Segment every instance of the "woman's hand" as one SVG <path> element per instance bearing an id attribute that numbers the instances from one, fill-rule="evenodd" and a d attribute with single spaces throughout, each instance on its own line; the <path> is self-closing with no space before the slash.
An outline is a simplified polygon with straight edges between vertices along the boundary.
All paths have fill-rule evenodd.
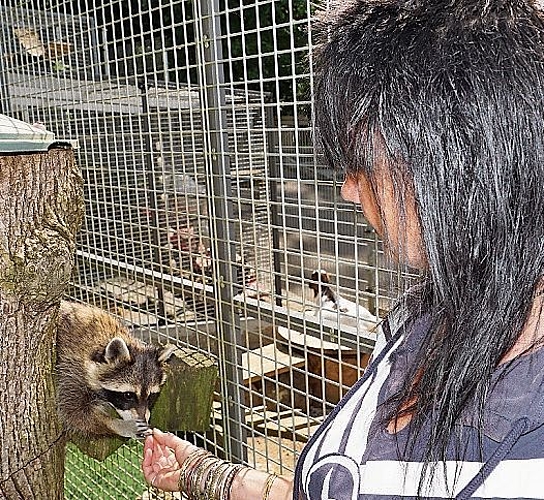
<path id="1" fill-rule="evenodd" d="M 142 464 L 142 468 L 146 481 L 152 486 L 165 491 L 178 491 L 178 485 L 180 474 L 180 467 L 191 454 L 200 449 L 192 444 L 170 433 L 164 433 L 155 428 L 152 435 L 147 437 L 144 446 L 144 458 Z M 244 500 L 262 498 L 271 477 L 269 473 L 257 471 L 251 468 L 246 467 L 234 477 L 230 492 L 232 500 Z M 293 481 L 291 477 L 281 476 L 272 481 L 271 488 L 267 497 L 270 500 L 287 500 L 293 498 Z"/>
<path id="2" fill-rule="evenodd" d="M 144 446 L 144 458 L 142 464 L 142 468 L 146 481 L 152 486 L 160 489 L 164 491 L 178 491 L 178 484 L 180 473 L 180 466 L 188 455 L 197 448 L 189 442 L 185 441 L 170 433 L 164 433 L 157 429 L 153 429 L 153 434 L 146 438 Z"/>

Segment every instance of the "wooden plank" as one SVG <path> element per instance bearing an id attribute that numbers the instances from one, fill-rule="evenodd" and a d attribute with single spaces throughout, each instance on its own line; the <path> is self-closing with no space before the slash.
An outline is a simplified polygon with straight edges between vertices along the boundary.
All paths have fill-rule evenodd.
<path id="1" fill-rule="evenodd" d="M 311 417 L 298 410 L 285 410 L 280 412 L 268 411 L 261 413 L 260 415 L 256 414 L 251 421 L 247 420 L 247 424 L 266 435 L 290 437 L 298 441 L 305 442 L 317 429 L 325 417 Z"/>
<path id="2" fill-rule="evenodd" d="M 305 442 L 309 440 L 309 439 L 317 430 L 320 427 L 321 423 L 315 423 L 317 424 L 313 424 L 308 427 L 304 427 L 302 428 L 296 429 L 295 434 L 295 439 L 296 441 Z"/>
<path id="3" fill-rule="evenodd" d="M 276 376 L 288 370 L 293 367 L 302 367 L 305 363 L 305 358 L 288 354 L 276 349 L 275 344 L 269 344 L 269 345 L 248 351 L 242 354 L 243 381 L 247 384 L 260 380 L 264 377 L 271 377 Z"/>
<path id="4" fill-rule="evenodd" d="M 246 422 L 256 428 L 265 425 L 268 421 L 279 420 L 293 414 L 293 410 L 286 410 L 279 412 L 274 411 L 270 410 L 265 410 L 264 407 L 259 407 L 263 410 L 252 412 L 246 415 Z"/>
<path id="5" fill-rule="evenodd" d="M 289 409 L 278 412 L 270 410 L 266 410 L 264 406 L 260 406 L 253 408 L 247 408 L 245 411 L 245 420 L 247 425 L 267 437 L 281 436 L 285 438 L 289 437 L 293 438 L 295 442 L 306 442 L 321 424 L 325 417 L 311 417 L 296 409 L 295 410 Z M 213 405 L 213 420 L 215 431 L 222 435 L 223 431 L 222 424 L 221 404 L 216 400 Z"/>

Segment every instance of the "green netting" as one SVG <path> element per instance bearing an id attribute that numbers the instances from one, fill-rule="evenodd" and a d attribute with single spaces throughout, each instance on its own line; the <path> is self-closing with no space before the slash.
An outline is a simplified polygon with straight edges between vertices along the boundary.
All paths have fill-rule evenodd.
<path id="1" fill-rule="evenodd" d="M 98 461 L 85 455 L 73 445 L 69 444 L 66 451 L 65 484 L 65 500 L 71 500 L 115 500 L 140 499 L 143 493 L 148 490 L 140 468 L 143 447 L 141 443 L 132 440 L 121 446 L 118 450 L 103 461 Z"/>

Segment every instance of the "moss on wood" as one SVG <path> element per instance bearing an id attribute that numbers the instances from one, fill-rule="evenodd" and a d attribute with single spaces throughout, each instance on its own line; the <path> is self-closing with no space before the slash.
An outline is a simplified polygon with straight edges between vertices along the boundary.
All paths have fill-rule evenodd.
<path id="1" fill-rule="evenodd" d="M 218 374 L 218 369 L 216 364 L 210 357 L 190 348 L 177 348 L 170 359 L 168 378 L 152 411 L 151 420 L 151 425 L 166 431 L 204 431 L 209 429 L 214 389 Z"/>

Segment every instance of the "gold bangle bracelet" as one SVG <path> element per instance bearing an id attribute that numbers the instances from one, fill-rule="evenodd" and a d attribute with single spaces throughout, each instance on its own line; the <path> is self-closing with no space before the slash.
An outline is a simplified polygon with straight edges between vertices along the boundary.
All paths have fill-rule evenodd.
<path id="1" fill-rule="evenodd" d="M 186 493 L 185 489 L 186 485 L 186 477 L 189 470 L 195 462 L 196 463 L 212 453 L 202 449 L 196 449 L 187 456 L 181 465 L 180 470 L 180 476 L 178 480 L 178 490 L 183 493 Z"/>
<path id="2" fill-rule="evenodd" d="M 220 459 L 212 455 L 210 455 L 199 462 L 191 471 L 190 476 L 187 477 L 186 490 L 185 492 L 189 499 L 205 498 L 202 488 L 205 478 L 212 467 L 221 462 Z"/>
<path id="3" fill-rule="evenodd" d="M 273 483 L 278 476 L 274 473 L 270 475 L 269 476 L 265 484 L 263 492 L 262 500 L 269 500 L 269 496 Z"/>
<path id="4" fill-rule="evenodd" d="M 206 478 L 205 498 L 212 500 L 219 500 L 216 491 L 219 485 L 222 481 L 226 472 L 233 466 L 225 461 L 221 461 L 212 468 Z"/>
<path id="5" fill-rule="evenodd" d="M 231 491 L 233 483 L 235 478 L 242 470 L 247 469 L 247 467 L 242 465 L 235 465 L 229 472 L 218 494 L 219 500 L 229 500 L 231 496 Z"/>

